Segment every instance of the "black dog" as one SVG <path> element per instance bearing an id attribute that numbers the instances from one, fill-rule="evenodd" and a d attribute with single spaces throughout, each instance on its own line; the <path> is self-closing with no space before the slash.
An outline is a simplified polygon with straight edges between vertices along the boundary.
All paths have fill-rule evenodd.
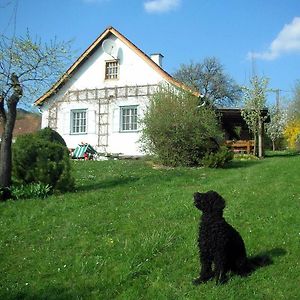
<path id="1" fill-rule="evenodd" d="M 221 284 L 227 282 L 227 273 L 230 271 L 241 276 L 248 276 L 254 269 L 254 263 L 257 265 L 263 265 L 267 263 L 265 258 L 256 258 L 254 262 L 247 259 L 246 251 L 244 241 L 240 235 L 231 225 L 227 223 L 223 217 L 223 210 L 225 207 L 225 201 L 216 191 L 208 191 L 210 192 L 204 193 L 195 192 L 194 197 L 194 205 L 203 212 L 200 222 L 198 243 L 200 255 L 201 269 L 199 278 L 195 279 L 193 284 L 198 284 L 206 282 L 214 277 L 216 278 L 216 283 Z M 212 265 L 214 265 L 214 270 L 212 269 Z"/>

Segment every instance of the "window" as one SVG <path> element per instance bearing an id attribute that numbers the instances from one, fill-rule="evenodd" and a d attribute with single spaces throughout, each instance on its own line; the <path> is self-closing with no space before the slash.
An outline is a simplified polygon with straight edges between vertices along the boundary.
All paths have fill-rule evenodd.
<path id="1" fill-rule="evenodd" d="M 137 106 L 130 106 L 126 107 L 121 107 L 121 131 L 136 131 L 137 129 Z"/>
<path id="2" fill-rule="evenodd" d="M 72 110 L 71 113 L 71 133 L 74 134 L 79 134 L 86 133 L 87 131 L 87 110 L 83 109 L 85 110 Z"/>
<path id="3" fill-rule="evenodd" d="M 105 79 L 118 79 L 119 63 L 119 61 L 117 60 L 115 61 L 107 61 L 105 67 Z"/>

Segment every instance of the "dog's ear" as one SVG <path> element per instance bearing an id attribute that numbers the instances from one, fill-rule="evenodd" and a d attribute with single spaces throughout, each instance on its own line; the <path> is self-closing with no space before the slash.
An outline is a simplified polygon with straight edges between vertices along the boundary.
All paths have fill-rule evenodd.
<path id="1" fill-rule="evenodd" d="M 213 210 L 216 211 L 222 211 L 225 207 L 226 206 L 224 198 L 221 195 L 214 191 L 209 191 L 208 193 L 210 198 L 213 202 Z"/>

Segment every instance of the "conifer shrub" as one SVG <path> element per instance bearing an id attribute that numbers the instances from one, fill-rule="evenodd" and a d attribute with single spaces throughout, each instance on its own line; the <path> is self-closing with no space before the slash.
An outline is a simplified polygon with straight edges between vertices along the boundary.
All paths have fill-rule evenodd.
<path id="1" fill-rule="evenodd" d="M 13 176 L 19 184 L 26 184 L 39 183 L 51 186 L 53 191 L 71 191 L 74 187 L 74 179 L 71 173 L 71 167 L 68 148 L 62 143 L 62 137 L 58 138 L 58 133 L 52 134 L 48 129 L 32 134 L 30 134 L 18 137 L 13 147 Z"/>
<path id="2" fill-rule="evenodd" d="M 38 137 L 44 140 L 46 140 L 52 142 L 58 143 L 64 146 L 66 146 L 66 144 L 64 140 L 60 134 L 54 130 L 48 127 L 47 127 L 40 130 L 36 133 Z"/>
<path id="3" fill-rule="evenodd" d="M 150 97 L 150 102 L 142 122 L 142 140 L 143 150 L 149 153 L 156 155 L 161 163 L 167 166 L 195 166 L 202 165 L 202 160 L 207 153 L 217 153 L 223 140 L 223 136 L 221 131 L 216 113 L 212 108 L 204 105 L 199 105 L 199 99 L 189 93 L 167 89 L 163 89 Z"/>

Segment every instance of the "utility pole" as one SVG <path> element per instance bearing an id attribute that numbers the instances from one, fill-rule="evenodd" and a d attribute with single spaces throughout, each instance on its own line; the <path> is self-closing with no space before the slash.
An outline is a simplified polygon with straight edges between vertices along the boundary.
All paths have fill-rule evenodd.
<path id="1" fill-rule="evenodd" d="M 276 109 L 279 110 L 280 108 L 280 92 L 283 90 L 276 88 L 278 89 L 269 89 L 268 92 L 274 92 L 276 95 Z"/>
<path id="2" fill-rule="evenodd" d="M 278 112 L 280 108 L 280 89 L 276 89 L 275 91 L 276 95 L 276 108 Z"/>
<path id="3" fill-rule="evenodd" d="M 251 60 L 252 74 L 252 78 L 256 76 L 256 61 L 254 55 L 253 51 L 252 53 L 251 51 Z"/>

